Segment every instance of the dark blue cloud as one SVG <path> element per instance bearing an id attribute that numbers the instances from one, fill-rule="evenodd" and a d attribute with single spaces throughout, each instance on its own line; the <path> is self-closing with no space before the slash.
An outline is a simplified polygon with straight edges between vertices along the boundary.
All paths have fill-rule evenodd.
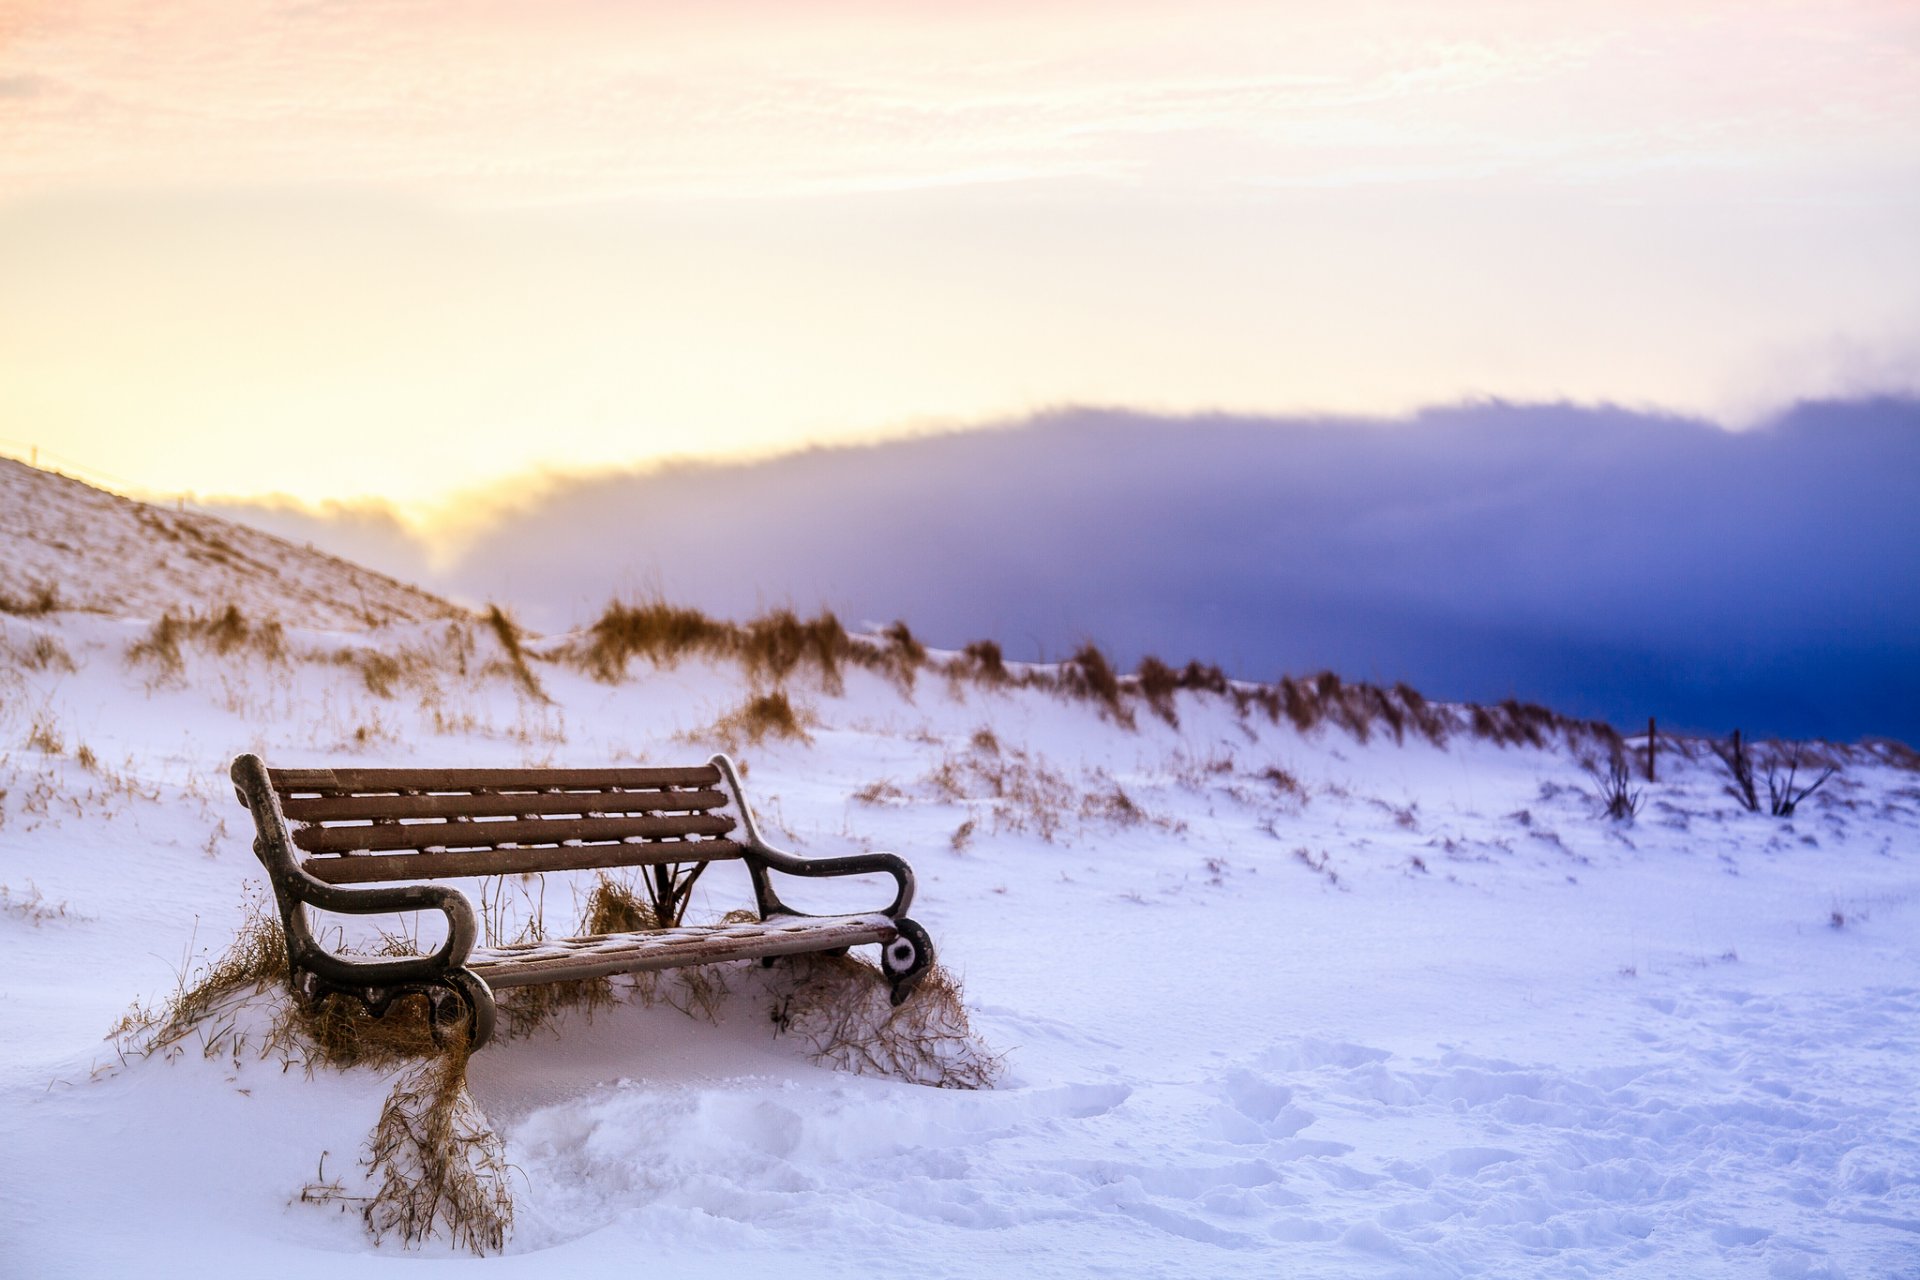
<path id="1" fill-rule="evenodd" d="M 851 622 L 904 618 L 936 645 L 993 637 L 1014 657 L 1056 657 L 1092 637 L 1129 665 L 1144 654 L 1212 660 L 1249 679 L 1331 668 L 1349 677 L 1407 681 L 1432 696 L 1484 700 L 1515 696 L 1632 726 L 1652 713 L 1678 728 L 1920 740 L 1920 403 L 1880 399 L 1802 405 L 1762 428 L 1735 434 L 1703 421 L 1610 408 L 1482 403 L 1429 411 L 1407 421 L 1166 417 L 1073 408 L 996 429 L 728 465 L 576 480 L 499 519 L 434 586 L 516 604 L 532 624 L 552 629 L 590 618 L 613 592 L 652 592 L 736 617 L 776 604 L 831 607 Z"/>

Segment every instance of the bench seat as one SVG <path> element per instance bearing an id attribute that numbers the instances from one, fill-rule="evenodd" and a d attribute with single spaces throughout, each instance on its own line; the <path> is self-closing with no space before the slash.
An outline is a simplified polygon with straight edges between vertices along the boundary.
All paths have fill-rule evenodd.
<path id="1" fill-rule="evenodd" d="M 900 932 L 892 919 L 881 913 L 836 916 L 800 916 L 713 925 L 698 925 L 474 948 L 466 965 L 495 989 L 737 959 L 758 958 L 838 949 L 861 944 L 891 942 Z"/>

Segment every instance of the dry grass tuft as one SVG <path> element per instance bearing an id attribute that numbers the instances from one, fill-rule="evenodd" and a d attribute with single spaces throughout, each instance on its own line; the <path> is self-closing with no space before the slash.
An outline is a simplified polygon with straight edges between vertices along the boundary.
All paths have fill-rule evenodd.
<path id="1" fill-rule="evenodd" d="M 817 1063 L 862 1074 L 880 1075 L 939 1088 L 976 1089 L 990 1088 L 1003 1072 L 1003 1061 L 984 1046 L 971 1030 L 958 981 L 937 964 L 921 980 L 910 999 L 902 1006 L 891 1006 L 885 981 L 876 966 L 850 955 L 796 955 L 781 967 L 771 1017 L 779 1033 L 798 1037 L 806 1044 L 809 1057 Z"/>
<path id="2" fill-rule="evenodd" d="M 176 681 L 184 675 L 185 663 L 183 645 L 190 644 L 221 656 L 247 652 L 274 662 L 286 661 L 287 651 L 284 629 L 276 619 L 258 623 L 248 619 L 236 605 L 230 604 L 214 613 L 177 615 L 166 610 L 143 637 L 128 648 L 126 658 L 129 665 L 151 667 L 156 681 Z"/>
<path id="3" fill-rule="evenodd" d="M 1119 680 L 1105 654 L 1094 644 L 1086 643 L 1060 667 L 1062 688 L 1072 695 L 1096 703 L 1105 715 L 1127 728 L 1135 727 L 1131 710 L 1122 702 Z"/>
<path id="4" fill-rule="evenodd" d="M 1174 703 L 1174 694 L 1181 687 L 1179 674 L 1157 656 L 1147 655 L 1138 665 L 1135 677 L 1138 687 L 1153 712 L 1171 727 L 1178 728 L 1179 722 Z"/>
<path id="5" fill-rule="evenodd" d="M 63 607 L 57 583 L 49 581 L 37 581 L 29 584 L 25 596 L 17 596 L 0 591 L 0 613 L 31 617 L 44 616 Z"/>
<path id="6" fill-rule="evenodd" d="M 1308 803 L 1308 793 L 1306 789 L 1292 773 L 1278 766 L 1270 766 L 1257 775 L 1270 784 L 1276 793 L 1284 799 L 1303 807 Z"/>
<path id="7" fill-rule="evenodd" d="M 51 635 L 41 634 L 35 637 L 29 645 L 16 652 L 20 662 L 27 670 L 77 672 L 77 667 L 71 655 L 61 642 Z"/>
<path id="8" fill-rule="evenodd" d="M 366 1228 L 376 1242 L 395 1234 L 406 1248 L 425 1243 L 441 1228 L 453 1244 L 479 1254 L 501 1250 L 512 1227 L 514 1210 L 503 1143 L 475 1104 L 467 1087 L 468 1048 L 462 1039 L 438 1055 L 412 1067 L 395 1084 L 370 1137 L 367 1164 L 380 1186 L 362 1210 Z"/>
<path id="9" fill-rule="evenodd" d="M 29 880 L 25 893 L 17 893 L 5 885 L 0 885 L 0 914 L 14 916 L 38 927 L 49 921 L 67 919 L 71 912 L 68 902 L 53 903 L 48 901 L 37 887 Z"/>
<path id="10" fill-rule="evenodd" d="M 750 675 L 777 683 L 805 664 L 815 668 L 825 691 L 836 695 L 844 690 L 842 667 L 846 661 L 855 659 L 852 642 L 836 616 L 826 610 L 807 622 L 799 619 L 791 610 L 781 609 L 754 619 L 734 632 L 734 644 Z"/>
<path id="11" fill-rule="evenodd" d="M 758 745 L 769 738 L 787 739 L 807 743 L 811 738 L 784 690 L 753 695 L 741 706 L 721 717 L 712 728 L 711 735 L 731 745 Z"/>
<path id="12" fill-rule="evenodd" d="M 657 927 L 658 916 L 650 902 L 642 899 L 628 884 L 602 873 L 597 878 L 583 908 L 581 928 L 584 935 L 640 931 Z M 670 914 L 669 918 L 677 920 L 677 915 Z"/>
<path id="13" fill-rule="evenodd" d="M 368 691 L 381 698 L 391 698 L 395 696 L 396 687 L 405 673 L 402 663 L 394 656 L 378 650 L 363 650 L 353 654 L 352 661 L 359 667 L 364 685 Z"/>
<path id="14" fill-rule="evenodd" d="M 241 924 L 227 951 L 195 972 L 184 967 L 177 972 L 175 989 L 156 1007 L 136 1005 L 108 1032 L 125 1054 L 129 1049 L 144 1056 L 170 1049 L 192 1032 L 231 997 L 244 991 L 257 991 L 287 979 L 287 952 L 280 923 L 270 912 L 264 891 L 254 884 L 249 887 Z"/>
<path id="15" fill-rule="evenodd" d="M 1004 685 L 1012 682 L 1012 676 L 1006 667 L 1002 649 L 995 641 L 982 639 L 967 644 L 962 652 L 962 662 L 955 665 L 960 672 L 990 687 Z"/>
<path id="16" fill-rule="evenodd" d="M 730 651 L 731 628 L 695 609 L 683 608 L 658 600 L 631 605 L 612 602 L 590 630 L 587 645 L 573 656 L 595 677 L 611 684 L 624 679 L 629 662 L 636 656 L 648 658 L 657 667 L 673 665 L 688 655 L 721 656 Z"/>
<path id="17" fill-rule="evenodd" d="M 516 623 L 496 604 L 489 604 L 484 621 L 496 638 L 502 651 L 505 670 L 525 695 L 535 701 L 545 703 L 551 701 L 529 664 L 522 642 L 522 633 Z"/>
<path id="18" fill-rule="evenodd" d="M 35 713 L 32 718 L 26 743 L 27 749 L 39 751 L 50 756 L 63 755 L 65 748 L 64 736 L 60 733 L 57 723 L 50 712 L 43 710 Z"/>
<path id="19" fill-rule="evenodd" d="M 642 656 L 658 667 L 673 665 L 688 657 L 735 660 L 756 679 L 776 683 L 805 668 L 816 673 L 825 691 L 834 695 L 844 691 L 843 668 L 848 664 L 888 668 L 899 676 L 904 667 L 892 648 L 882 651 L 849 635 L 834 613 L 823 611 L 811 620 L 802 620 L 789 609 L 778 609 L 742 624 L 713 619 L 700 611 L 655 600 L 638 604 L 611 603 L 590 630 L 586 641 L 567 651 L 566 657 L 600 680 L 614 684 L 624 679 L 631 659 Z M 901 677 L 910 685 L 913 668 L 925 659 L 923 650 Z"/>

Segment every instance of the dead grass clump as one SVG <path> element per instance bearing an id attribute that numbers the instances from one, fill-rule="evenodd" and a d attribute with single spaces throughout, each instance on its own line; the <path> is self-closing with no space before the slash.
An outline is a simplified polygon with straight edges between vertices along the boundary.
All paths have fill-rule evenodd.
<path id="1" fill-rule="evenodd" d="M 39 634 L 19 654 L 20 663 L 28 670 L 41 671 L 58 670 L 73 674 L 78 669 L 69 651 L 53 635 Z"/>
<path id="2" fill-rule="evenodd" d="M 1121 829 L 1136 827 L 1154 821 L 1118 783 L 1112 783 L 1105 788 L 1084 794 L 1081 799 L 1080 815 L 1083 819 L 1103 821 Z"/>
<path id="3" fill-rule="evenodd" d="M 367 1230 L 376 1241 L 395 1234 L 407 1248 L 426 1242 L 442 1227 L 453 1244 L 479 1254 L 501 1250 L 513 1223 L 514 1209 L 503 1143 L 474 1102 L 467 1087 L 468 1050 L 463 1041 L 411 1069 L 394 1085 L 369 1141 L 367 1166 L 380 1185 L 362 1211 Z"/>
<path id="4" fill-rule="evenodd" d="M 184 660 L 180 646 L 184 631 L 183 622 L 168 609 L 152 626 L 144 637 L 129 648 L 126 657 L 129 665 L 147 665 L 154 668 L 158 677 L 163 679 L 176 678 L 184 673 Z"/>
<path id="5" fill-rule="evenodd" d="M 1137 686 L 1153 712 L 1171 727 L 1178 728 L 1179 722 L 1173 694 L 1182 687 L 1180 675 L 1157 656 L 1147 655 L 1139 662 L 1135 675 Z"/>
<path id="6" fill-rule="evenodd" d="M 499 1020 L 495 1034 L 502 1040 L 524 1039 L 543 1029 L 553 1028 L 563 1015 L 574 1012 L 583 1012 L 589 1021 L 599 1011 L 615 1006 L 620 1002 L 609 977 L 597 977 L 516 987 L 496 993 L 496 1006 Z"/>
<path id="7" fill-rule="evenodd" d="M 789 739 L 804 743 L 812 741 L 799 716 L 784 690 L 777 689 L 770 692 L 754 695 L 739 707 L 720 718 L 713 727 L 713 734 L 725 741 L 736 744 L 758 745 L 769 738 Z"/>
<path id="8" fill-rule="evenodd" d="M 1444 747 L 1448 736 L 1449 724 L 1447 717 L 1430 703 L 1420 692 L 1404 682 L 1395 684 L 1394 693 L 1406 711 L 1408 720 L 1435 747 Z"/>
<path id="9" fill-rule="evenodd" d="M 1283 710 L 1297 733 L 1306 734 L 1320 722 L 1322 712 L 1319 700 L 1310 686 L 1291 677 L 1283 677 L 1279 686 Z"/>
<path id="10" fill-rule="evenodd" d="M 883 654 L 884 664 L 888 672 L 904 691 L 911 693 L 919 671 L 927 662 L 927 653 L 924 644 L 915 637 L 904 620 L 896 620 L 880 633 L 884 644 Z"/>
<path id="11" fill-rule="evenodd" d="M 229 604 L 216 613 L 176 615 L 168 609 L 125 654 L 129 666 L 150 666 L 157 681 L 176 681 L 185 674 L 183 644 L 189 642 L 222 656 L 245 652 L 279 663 L 288 657 L 284 629 L 278 621 L 252 622 L 236 605 Z"/>
<path id="12" fill-rule="evenodd" d="M 1096 703 L 1104 714 L 1124 727 L 1134 728 L 1134 719 L 1130 710 L 1122 702 L 1119 680 L 1104 653 L 1094 644 L 1086 643 L 1060 667 L 1062 684 L 1071 695 Z"/>
<path id="13" fill-rule="evenodd" d="M 198 970 L 183 968 L 177 972 L 175 989 L 156 1007 L 136 1005 L 108 1033 L 125 1050 L 130 1048 L 144 1055 L 166 1050 L 191 1033 L 230 997 L 247 990 L 259 990 L 287 979 L 287 949 L 279 920 L 269 912 L 263 889 L 250 888 L 236 936 L 224 953 Z"/>
<path id="14" fill-rule="evenodd" d="M 1003 652 L 999 644 L 991 640 L 982 639 L 967 643 L 962 652 L 962 664 L 957 664 L 963 673 L 988 686 L 1001 686 L 1012 682 L 1012 676 L 1005 664 Z"/>
<path id="15" fill-rule="evenodd" d="M 1308 794 L 1305 788 L 1292 773 L 1278 766 L 1270 766 L 1256 775 L 1268 783 L 1281 797 L 1303 806 L 1307 803 Z"/>
<path id="16" fill-rule="evenodd" d="M 64 739 L 58 728 L 57 723 L 50 712 L 42 710 L 34 714 L 26 741 L 28 749 L 40 751 L 49 756 L 57 756 L 63 754 L 65 747 Z"/>
<path id="17" fill-rule="evenodd" d="M 582 936 L 639 931 L 657 927 L 657 918 L 653 908 L 636 893 L 630 885 L 601 873 L 597 876 L 582 913 Z"/>
<path id="18" fill-rule="evenodd" d="M 670 665 L 691 654 L 722 656 L 732 648 L 733 629 L 695 609 L 679 607 L 659 600 L 633 605 L 612 602 L 590 630 L 587 644 L 572 655 L 589 673 L 609 684 L 624 679 L 628 663 L 634 656 L 647 657 L 656 667 Z"/>
<path id="19" fill-rule="evenodd" d="M 897 1007 L 891 1005 L 885 981 L 875 965 L 848 955 L 796 955 L 780 968 L 771 1016 L 777 1032 L 800 1038 L 813 1062 L 862 1074 L 880 1075 L 939 1088 L 974 1089 L 991 1088 L 1005 1066 L 972 1032 L 958 982 L 937 963 L 920 981 L 909 1000 Z"/>
<path id="20" fill-rule="evenodd" d="M 249 622 L 238 606 L 230 603 L 217 613 L 209 615 L 190 615 L 184 624 L 186 633 L 222 656 L 244 650 L 256 653 L 271 660 L 279 660 L 285 657 L 284 631 L 280 623 L 274 620 L 258 623 Z"/>
<path id="21" fill-rule="evenodd" d="M 25 594 L 20 596 L 0 591 L 0 612 L 18 616 L 35 617 L 46 615 L 63 607 L 57 583 L 50 581 L 34 581 L 29 583 Z"/>
<path id="22" fill-rule="evenodd" d="M 363 682 L 368 691 L 382 698 L 393 698 L 397 685 L 404 675 L 404 668 L 400 661 L 390 654 L 375 650 L 362 650 L 352 656 L 360 671 Z"/>
<path id="23" fill-rule="evenodd" d="M 738 649 L 751 675 L 777 683 L 801 666 L 810 665 L 818 672 L 824 691 L 838 695 L 844 688 L 841 665 L 852 656 L 853 643 L 835 614 L 824 610 L 811 620 L 802 621 L 790 610 L 780 609 L 752 620 L 738 632 Z"/>
<path id="24" fill-rule="evenodd" d="M 582 932 L 592 935 L 677 927 L 683 922 L 693 886 L 710 862 L 701 860 L 678 864 L 656 864 L 639 870 L 640 888 L 638 892 L 624 879 L 599 873 L 582 912 Z"/>
<path id="25" fill-rule="evenodd" d="M 502 651 L 505 671 L 526 696 L 535 701 L 545 703 L 551 701 L 529 664 L 527 655 L 523 647 L 521 630 L 497 604 L 489 604 L 485 622 L 496 638 Z"/>
<path id="26" fill-rule="evenodd" d="M 49 902 L 35 885 L 29 881 L 25 892 L 17 894 L 7 886 L 0 884 L 0 914 L 14 916 L 38 927 L 49 921 L 64 919 L 70 915 L 70 905 L 64 901 L 56 904 Z"/>
<path id="27" fill-rule="evenodd" d="M 275 1044 L 285 1061 L 302 1063 L 310 1071 L 317 1062 L 340 1070 L 361 1066 L 383 1069 L 433 1055 L 439 1051 L 426 997 L 420 994 L 397 997 L 377 1017 L 356 997 L 334 994 L 315 1002 L 292 998 L 275 1029 Z"/>

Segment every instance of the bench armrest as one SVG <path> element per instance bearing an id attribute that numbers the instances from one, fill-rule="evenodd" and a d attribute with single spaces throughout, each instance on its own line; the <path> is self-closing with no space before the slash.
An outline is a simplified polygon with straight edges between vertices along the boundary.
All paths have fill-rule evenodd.
<path id="1" fill-rule="evenodd" d="M 253 849 L 269 873 L 279 906 L 293 971 L 310 970 L 326 981 L 351 987 L 433 980 L 463 966 L 478 936 L 474 910 L 465 895 L 451 886 L 414 884 L 351 888 L 324 883 L 301 868 L 295 855 L 289 830 L 264 762 L 257 755 L 244 754 L 236 758 L 230 774 L 238 796 L 254 816 L 257 834 Z M 342 957 L 325 949 L 313 936 L 299 908 L 304 905 L 342 914 L 379 914 L 436 909 L 447 918 L 447 937 L 439 949 L 429 956 L 373 960 Z"/>
<path id="2" fill-rule="evenodd" d="M 750 846 L 747 856 L 771 869 L 802 877 L 831 877 L 879 873 L 892 876 L 897 886 L 893 903 L 881 911 L 896 921 L 907 913 L 914 891 L 914 877 L 910 866 L 900 856 L 890 853 L 868 853 L 815 858 L 804 857 L 766 845 L 757 843 Z M 774 898 L 761 904 L 763 917 L 770 914 L 800 915 Z"/>
<path id="3" fill-rule="evenodd" d="M 895 880 L 896 898 L 882 911 L 895 921 L 905 916 L 911 904 L 915 887 L 913 871 L 903 858 L 891 853 L 867 853 L 815 858 L 804 857 L 770 846 L 761 836 L 751 810 L 743 794 L 735 767 L 727 755 L 718 753 L 711 758 L 733 800 L 744 838 L 741 842 L 763 918 L 774 915 L 802 915 L 779 900 L 766 873 L 769 869 L 804 877 L 833 877 L 866 874 L 887 874 Z"/>

